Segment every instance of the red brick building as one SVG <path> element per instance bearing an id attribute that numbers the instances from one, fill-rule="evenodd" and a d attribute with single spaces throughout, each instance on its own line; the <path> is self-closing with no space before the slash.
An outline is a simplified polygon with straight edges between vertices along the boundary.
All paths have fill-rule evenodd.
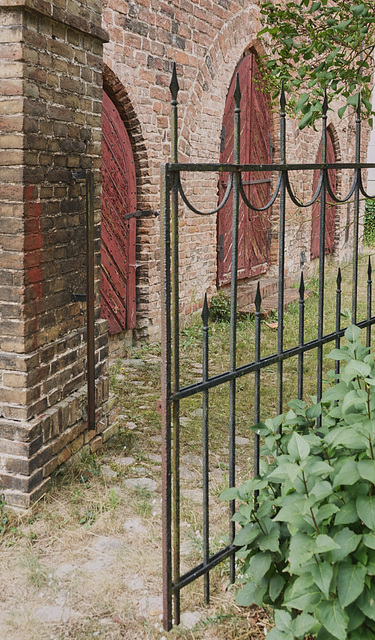
<path id="1" fill-rule="evenodd" d="M 180 161 L 211 161 L 228 160 L 230 151 L 221 151 L 223 124 L 227 126 L 232 116 L 227 95 L 236 70 L 241 69 L 243 121 L 249 123 L 242 133 L 249 141 L 248 148 L 242 150 L 244 162 L 271 159 L 270 146 L 274 162 L 279 158 L 277 110 L 269 110 L 266 119 L 263 113 L 257 115 L 254 94 L 262 94 L 257 88 L 251 87 L 255 72 L 240 64 L 244 57 L 255 59 L 265 53 L 257 39 L 259 13 L 256 4 L 241 0 L 120 0 L 103 0 L 103 25 L 109 35 L 109 42 L 104 45 L 104 88 L 120 115 L 128 132 L 136 170 L 137 208 L 148 210 L 159 209 L 160 164 L 168 160 L 170 153 L 169 117 L 170 111 L 169 86 L 173 61 L 176 61 L 180 88 L 179 99 Z M 226 284 L 225 269 L 220 262 L 220 215 L 202 218 L 184 209 L 181 215 L 181 277 L 182 315 L 188 315 L 200 306 L 205 292 L 214 293 L 217 284 Z M 137 219 L 136 288 L 135 298 L 137 335 L 157 339 L 160 330 L 159 227 L 158 219 Z M 311 248 L 312 236 L 317 237 L 311 222 L 318 217 L 307 210 L 297 210 L 289 201 L 286 266 L 288 274 L 297 278 L 301 267 L 308 268 L 315 249 Z M 276 208 L 269 215 L 258 259 L 245 257 L 241 279 L 274 273 L 277 260 L 278 215 Z M 353 158 L 353 114 L 340 122 L 332 110 L 328 113 L 328 143 L 331 161 Z M 300 132 L 295 122 L 288 119 L 288 158 L 294 162 L 319 159 L 319 134 L 309 131 Z M 344 259 L 350 242 L 347 209 L 331 208 L 330 252 Z M 207 174 L 198 185 L 193 177 L 186 185 L 189 196 L 199 203 L 201 209 L 212 209 L 217 205 L 218 178 Z M 295 185 L 298 195 L 306 201 L 312 197 L 312 179 L 298 174 Z M 343 175 L 333 176 L 339 194 L 344 188 L 348 178 Z M 258 134 L 263 136 L 263 151 L 254 156 L 253 147 Z M 245 229 L 245 248 L 251 241 L 251 230 Z"/>
<path id="2" fill-rule="evenodd" d="M 230 121 L 226 99 L 234 72 L 245 56 L 254 61 L 261 51 L 256 36 L 259 26 L 256 5 L 243 0 L 103 0 L 103 17 L 101 0 L 0 0 L 0 489 L 9 504 L 26 507 L 47 488 L 51 472 L 86 443 L 94 450 L 112 433 L 108 424 L 107 323 L 100 315 L 100 270 L 104 274 L 102 315 L 116 314 L 109 327 L 116 337 L 136 326 L 136 338 L 158 339 L 160 326 L 159 220 L 153 217 L 123 221 L 122 215 L 133 210 L 158 210 L 160 195 L 160 165 L 170 156 L 170 80 L 173 61 L 177 63 L 180 87 L 179 100 L 180 159 L 189 161 L 226 159 L 220 149 L 224 124 Z M 186 316 L 200 307 L 204 293 L 214 294 L 220 269 L 219 232 L 215 215 L 204 219 L 184 210 L 181 215 L 181 313 Z M 74 176 L 90 168 L 95 173 L 95 302 L 96 416 L 95 429 L 87 428 L 85 305 L 76 298 L 84 292 L 86 256 L 85 186 Z M 310 261 L 311 217 L 290 207 L 287 234 L 287 270 L 293 274 Z M 244 266 L 244 279 L 276 270 L 277 215 L 271 214 L 262 242 L 268 245 L 258 261 Z M 335 160 L 353 158 L 352 117 L 339 122 L 329 113 L 329 133 Z M 319 135 L 299 132 L 294 122 L 288 121 L 288 154 L 295 160 L 315 160 L 319 145 Z M 207 174 L 198 184 L 192 177 L 184 182 L 188 196 L 202 208 L 217 206 L 218 178 Z M 351 211 L 335 209 L 333 253 L 344 257 L 351 235 L 345 232 Z M 269 112 L 268 126 L 263 131 L 274 147 L 274 160 L 278 158 L 277 113 Z M 243 93 L 251 121 L 252 72 L 244 73 Z M 312 185 L 300 174 L 295 185 L 300 196 L 310 198 Z M 101 190 L 103 83 L 104 87 L 103 198 Z M 344 189 L 345 176 L 337 175 L 337 191 Z M 111 275 L 111 262 L 121 266 Z M 101 202 L 105 216 L 101 225 Z M 225 285 L 225 268 L 220 279 Z"/>

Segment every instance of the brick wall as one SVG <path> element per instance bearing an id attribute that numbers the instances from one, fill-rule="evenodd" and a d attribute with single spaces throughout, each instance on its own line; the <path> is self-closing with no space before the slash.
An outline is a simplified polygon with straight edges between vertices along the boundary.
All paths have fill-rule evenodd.
<path id="1" fill-rule="evenodd" d="M 100 194 L 102 70 L 102 48 L 105 34 L 101 26 L 101 5 L 99 1 L 42 2 L 30 0 L 22 3 L 0 2 L 0 72 L 2 79 L 0 90 L 1 200 L 0 213 L 0 488 L 9 504 L 25 507 L 45 490 L 51 471 L 84 444 L 94 440 L 107 426 L 105 411 L 108 394 L 106 367 L 108 344 L 105 321 L 100 320 Z M 85 293 L 86 243 L 85 183 L 74 178 L 74 172 L 94 168 L 96 181 L 95 202 L 96 374 L 97 425 L 95 432 L 87 432 L 85 372 L 86 362 L 85 303 L 73 302 L 73 293 Z"/>
<path id="2" fill-rule="evenodd" d="M 251 3 L 242 0 L 103 0 L 103 24 L 108 31 L 110 40 L 104 47 L 104 83 L 117 88 L 117 104 L 130 131 L 137 168 L 139 208 L 159 208 L 159 165 L 170 158 L 170 140 L 169 129 L 170 101 L 169 86 L 173 61 L 176 61 L 180 86 L 179 101 L 180 161 L 218 161 L 221 127 L 226 95 L 234 69 L 244 53 L 252 47 L 262 53 L 255 37 L 259 27 L 257 2 Z M 201 305 L 204 292 L 213 293 L 216 287 L 216 216 L 201 218 L 181 208 L 181 313 L 186 316 Z M 160 330 L 159 221 L 148 220 L 138 222 L 137 258 L 138 268 L 138 335 L 158 339 Z M 291 208 L 288 215 L 286 268 L 292 274 L 299 272 L 302 255 L 308 268 L 310 257 L 311 214 Z M 300 132 L 294 123 L 288 120 L 288 157 L 294 161 L 315 160 L 319 142 L 319 134 Z M 337 159 L 347 160 L 353 157 L 354 115 L 349 115 L 340 122 L 330 110 L 328 122 L 336 140 Z M 217 177 L 206 174 L 197 182 L 196 178 L 185 179 L 186 192 L 203 208 L 210 209 L 217 205 Z M 345 207 L 337 210 L 336 255 L 347 256 L 350 238 L 345 241 L 347 211 Z M 297 193 L 306 199 L 311 199 L 312 176 L 309 182 L 299 173 L 295 178 Z M 272 223 L 272 238 L 271 253 L 274 265 L 277 260 L 278 216 L 274 215 Z M 278 117 L 274 114 L 273 135 L 276 146 L 275 161 L 278 155 Z M 341 192 L 345 191 L 350 176 L 342 175 L 340 179 Z M 362 144 L 366 148 L 366 135 Z"/>

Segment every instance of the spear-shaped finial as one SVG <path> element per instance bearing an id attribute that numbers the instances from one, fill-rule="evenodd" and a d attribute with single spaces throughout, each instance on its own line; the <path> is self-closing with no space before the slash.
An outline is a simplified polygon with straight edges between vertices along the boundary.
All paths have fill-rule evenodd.
<path id="1" fill-rule="evenodd" d="M 260 289 L 260 285 L 259 281 L 258 281 L 256 294 L 254 302 L 255 304 L 256 312 L 260 313 L 261 302 L 262 298 L 261 297 Z"/>
<path id="2" fill-rule="evenodd" d="M 204 301 L 204 302 L 201 316 L 203 321 L 203 325 L 206 326 L 208 325 L 209 314 L 209 310 L 207 298 L 207 294 L 205 292 Z"/>
<path id="3" fill-rule="evenodd" d="M 361 91 L 359 91 L 358 94 L 357 106 L 356 111 L 357 115 L 357 119 L 360 120 L 361 116 Z"/>
<path id="4" fill-rule="evenodd" d="M 341 268 L 338 268 L 337 281 L 337 289 L 341 289 L 341 280 L 342 282 Z"/>
<path id="5" fill-rule="evenodd" d="M 322 110 L 323 116 L 326 116 L 328 109 L 328 104 L 327 91 L 325 88 L 324 93 L 324 97 L 322 105 Z"/>
<path id="6" fill-rule="evenodd" d="M 286 103 L 285 90 L 284 86 L 284 82 L 283 80 L 281 85 L 280 100 L 280 104 L 281 112 L 283 112 L 285 111 Z"/>
<path id="7" fill-rule="evenodd" d="M 368 264 L 368 280 L 371 280 L 372 272 L 371 258 L 369 255 Z"/>
<path id="8" fill-rule="evenodd" d="M 236 110 L 240 108 L 241 94 L 239 78 L 239 74 L 237 72 L 236 79 L 236 84 L 234 94 L 235 106 Z"/>
<path id="9" fill-rule="evenodd" d="M 300 300 L 304 301 L 305 286 L 304 282 L 304 278 L 303 271 L 301 271 L 300 281 L 299 292 L 300 296 Z"/>
<path id="10" fill-rule="evenodd" d="M 173 65 L 172 76 L 171 81 L 169 86 L 172 98 L 173 101 L 177 101 L 177 97 L 179 89 L 178 79 L 177 78 L 176 64 L 174 61 Z"/>

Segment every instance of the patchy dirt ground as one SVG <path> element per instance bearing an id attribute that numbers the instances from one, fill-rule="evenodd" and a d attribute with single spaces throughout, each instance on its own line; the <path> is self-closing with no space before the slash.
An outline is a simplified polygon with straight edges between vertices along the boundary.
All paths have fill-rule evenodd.
<path id="1" fill-rule="evenodd" d="M 120 427 L 119 435 L 99 454 L 85 454 L 55 476 L 53 489 L 27 514 L 15 515 L 0 509 L 1 579 L 0 640 L 86 640 L 93 638 L 112 640 L 125 640 L 175 638 L 229 640 L 233 638 L 261 639 L 265 637 L 270 621 L 266 612 L 256 609 L 241 610 L 234 605 L 233 590 L 229 584 L 227 563 L 217 567 L 212 573 L 211 583 L 212 597 L 210 607 L 203 606 L 202 579 L 182 591 L 182 625 L 166 635 L 161 624 L 161 450 L 160 417 L 156 410 L 156 402 L 159 397 L 160 359 L 156 348 L 147 347 L 130 353 L 131 358 L 116 361 L 112 368 L 112 388 L 118 398 L 117 417 Z M 183 410 L 182 467 L 182 556 L 183 570 L 201 561 L 202 549 L 201 507 L 202 503 L 200 443 L 201 409 L 190 402 Z M 211 546 L 213 551 L 223 545 L 228 531 L 227 505 L 219 501 L 219 494 L 226 485 L 227 451 L 221 433 L 221 421 L 226 423 L 225 416 L 217 415 L 217 433 L 212 434 L 210 465 L 210 485 L 212 516 Z M 245 434 L 239 433 L 238 476 L 250 472 L 251 445 Z M 192 378 L 198 376 L 198 365 L 191 361 L 187 333 L 186 358 Z"/>

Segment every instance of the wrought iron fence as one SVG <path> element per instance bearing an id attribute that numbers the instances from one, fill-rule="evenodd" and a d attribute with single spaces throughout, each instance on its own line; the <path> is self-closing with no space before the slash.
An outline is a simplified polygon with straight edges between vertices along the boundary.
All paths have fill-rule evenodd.
<path id="1" fill-rule="evenodd" d="M 212 568 L 229 557 L 231 583 L 235 580 L 234 544 L 235 524 L 232 520 L 235 509 L 234 501 L 229 504 L 229 543 L 214 554 L 210 553 L 209 482 L 209 426 L 208 403 L 210 390 L 225 384 L 229 384 L 229 412 L 228 435 L 229 465 L 229 486 L 235 485 L 236 386 L 240 377 L 254 374 L 254 416 L 250 419 L 257 423 L 260 419 L 261 370 L 272 365 L 277 364 L 277 413 L 281 413 L 285 400 L 283 390 L 283 365 L 286 360 L 296 357 L 298 373 L 298 398 L 302 399 L 304 354 L 313 350 L 317 350 L 317 400 L 322 396 L 323 346 L 333 341 L 338 349 L 346 327 L 341 326 L 342 275 L 339 267 L 337 276 L 335 331 L 324 333 L 325 230 L 327 195 L 332 203 L 343 204 L 353 199 L 353 256 L 351 313 L 353 323 L 366 330 L 367 347 L 371 340 L 371 327 L 375 320 L 372 314 L 372 266 L 369 258 L 368 268 L 366 317 L 360 321 L 357 317 L 360 195 L 369 198 L 363 183 L 362 172 L 375 165 L 360 163 L 361 135 L 361 117 L 359 103 L 356 113 L 355 161 L 350 163 L 327 163 L 327 98 L 322 103 L 322 162 L 317 164 L 286 164 L 286 103 L 283 89 L 280 100 L 280 163 L 269 165 L 240 165 L 240 104 L 241 96 L 238 78 L 234 99 L 234 164 L 205 163 L 201 164 L 178 163 L 177 98 L 179 89 L 175 67 L 170 86 L 172 97 L 171 120 L 171 163 L 161 166 L 162 192 L 161 213 L 162 235 L 163 319 L 162 354 L 163 554 L 164 626 L 167 631 L 180 621 L 180 592 L 184 587 L 204 575 L 204 601 L 209 602 L 209 574 Z M 202 381 L 184 386 L 180 383 L 179 270 L 179 198 L 196 215 L 212 215 L 220 211 L 229 199 L 232 195 L 232 238 L 230 304 L 231 311 L 229 369 L 219 375 L 209 376 L 208 367 L 209 327 L 209 306 L 205 295 L 202 313 Z M 265 211 L 278 201 L 279 213 L 278 268 L 278 320 L 276 353 L 261 357 L 261 297 L 259 283 L 255 299 L 255 359 L 241 367 L 236 364 L 238 235 L 239 209 L 241 198 L 249 209 L 258 212 Z M 287 195 L 297 207 L 306 208 L 320 200 L 320 241 L 317 337 L 305 343 L 305 285 L 302 271 L 299 290 L 299 323 L 298 342 L 291 348 L 284 348 L 284 305 L 286 202 Z M 180 401 L 197 394 L 202 395 L 203 531 L 203 561 L 181 575 L 180 558 Z M 229 176 L 226 192 L 222 201 L 214 210 L 204 213 L 193 206 L 185 194 L 180 176 L 184 172 L 226 172 Z M 269 201 L 261 207 L 256 207 L 245 193 L 242 173 L 268 171 L 277 176 L 274 191 Z M 294 194 L 290 178 L 294 171 L 302 171 L 306 172 L 319 170 L 320 176 L 316 190 L 309 202 L 304 203 Z M 339 198 L 334 192 L 327 173 L 332 169 L 354 171 L 350 189 L 345 197 Z M 255 435 L 254 448 L 254 475 L 259 473 L 259 436 Z M 334 368 L 339 372 L 339 361 Z"/>

